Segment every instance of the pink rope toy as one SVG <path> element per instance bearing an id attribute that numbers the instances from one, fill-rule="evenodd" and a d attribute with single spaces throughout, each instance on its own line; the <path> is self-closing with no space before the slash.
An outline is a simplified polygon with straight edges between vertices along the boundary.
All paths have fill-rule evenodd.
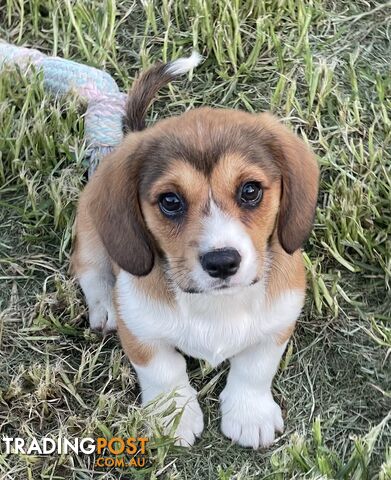
<path id="1" fill-rule="evenodd" d="M 88 176 L 91 177 L 102 157 L 111 152 L 121 141 L 123 137 L 122 121 L 124 114 L 127 95 L 121 92 L 113 79 L 108 73 L 86 65 L 57 57 L 49 57 L 37 50 L 12 45 L 4 42 L 0 42 L 0 68 L 4 65 L 18 65 L 22 71 L 27 71 L 28 65 L 33 65 L 42 70 L 45 89 L 56 95 L 63 95 L 74 91 L 81 99 L 87 102 L 87 109 L 85 115 L 85 137 L 87 144 Z"/>

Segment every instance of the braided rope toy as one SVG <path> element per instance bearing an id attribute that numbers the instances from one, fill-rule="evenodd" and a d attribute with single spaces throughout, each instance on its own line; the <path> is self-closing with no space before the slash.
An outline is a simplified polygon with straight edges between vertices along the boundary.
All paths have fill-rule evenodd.
<path id="1" fill-rule="evenodd" d="M 82 100 L 87 102 L 87 109 L 85 115 L 85 137 L 87 144 L 87 151 L 86 155 L 89 165 L 88 176 L 91 177 L 102 157 L 111 152 L 115 146 L 119 144 L 123 137 L 122 121 L 124 114 L 127 95 L 121 92 L 113 79 L 108 73 L 86 65 L 57 57 L 49 57 L 37 50 L 12 45 L 4 42 L 0 42 L 0 68 L 4 65 L 18 65 L 21 70 L 25 72 L 30 64 L 43 72 L 44 88 L 56 95 L 63 95 L 74 91 Z"/>

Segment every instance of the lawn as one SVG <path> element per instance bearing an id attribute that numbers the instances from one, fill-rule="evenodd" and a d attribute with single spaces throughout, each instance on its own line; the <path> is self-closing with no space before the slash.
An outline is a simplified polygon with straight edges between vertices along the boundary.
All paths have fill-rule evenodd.
<path id="1" fill-rule="evenodd" d="M 158 419 L 140 408 L 136 400 L 138 392 L 135 376 L 114 335 L 103 339 L 88 329 L 86 310 L 80 290 L 68 274 L 76 201 L 86 179 L 83 109 L 75 97 L 53 98 L 43 89 L 42 74 L 31 69 L 27 76 L 10 67 L 0 71 L 0 435 L 28 437 L 132 436 L 143 431 L 146 423 L 154 432 L 149 445 L 151 465 L 141 470 L 98 469 L 92 457 L 73 454 L 47 457 L 0 454 L 0 479 L 112 479 L 155 478 L 196 480 L 323 478 L 354 479 L 391 478 L 390 420 L 391 340 L 390 311 L 391 243 L 390 126 L 391 96 L 390 65 L 391 3 L 359 0 L 336 1 L 182 0 L 142 1 L 122 0 L 0 0 L 0 38 L 107 70 L 126 92 L 138 71 L 159 59 L 168 60 L 189 53 L 194 46 L 206 59 L 190 76 L 163 90 L 150 112 L 149 122 L 202 105 L 258 111 L 272 110 L 309 143 L 317 155 L 321 169 L 320 193 L 314 230 L 304 252 L 308 275 L 308 294 L 305 308 L 272 387 L 284 410 L 286 430 L 271 449 L 255 451 L 231 445 L 219 432 L 218 398 L 229 365 L 225 364 L 214 370 L 198 360 L 189 360 L 190 379 L 198 390 L 207 425 L 201 440 L 191 450 L 173 446 L 172 438 L 162 436 Z"/>

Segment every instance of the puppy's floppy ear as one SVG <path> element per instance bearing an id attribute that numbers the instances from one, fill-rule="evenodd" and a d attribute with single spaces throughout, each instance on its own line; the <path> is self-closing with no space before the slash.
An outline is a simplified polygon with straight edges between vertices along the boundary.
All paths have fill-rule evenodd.
<path id="1" fill-rule="evenodd" d="M 123 269 L 134 275 L 141 276 L 147 275 L 152 270 L 154 263 L 154 257 L 153 240 L 146 226 L 140 207 L 138 195 L 138 162 L 133 160 L 129 155 L 121 152 L 121 148 L 104 159 L 87 186 L 89 190 L 89 201 L 87 207 L 100 237 L 111 258 Z"/>
<path id="2" fill-rule="evenodd" d="M 282 188 L 280 208 L 277 229 L 279 241 L 286 252 L 291 254 L 301 246 L 308 237 L 312 228 L 318 193 L 319 169 L 314 155 L 304 142 L 287 128 L 280 124 L 274 116 L 268 113 L 262 113 L 260 117 L 262 128 L 267 134 L 267 144 L 281 172 L 282 180 Z"/>

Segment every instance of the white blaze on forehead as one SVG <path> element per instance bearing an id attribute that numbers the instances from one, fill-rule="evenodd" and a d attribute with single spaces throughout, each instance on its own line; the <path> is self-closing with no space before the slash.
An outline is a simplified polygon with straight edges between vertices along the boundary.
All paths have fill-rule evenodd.
<path id="1" fill-rule="evenodd" d="M 201 255 L 214 250 L 226 248 L 236 249 L 241 256 L 241 262 L 238 272 L 230 279 L 235 283 L 242 284 L 249 284 L 254 280 L 257 274 L 257 254 L 251 238 L 240 221 L 218 207 L 213 200 L 210 200 L 210 211 L 204 218 L 202 222 L 202 228 L 199 246 L 199 254 Z M 197 280 L 202 283 L 201 277 L 210 280 L 210 277 L 204 272 L 199 271 L 194 273 Z"/>
<path id="2" fill-rule="evenodd" d="M 245 250 L 252 247 L 252 241 L 240 222 L 218 207 L 213 200 L 210 200 L 210 210 L 208 215 L 203 218 L 202 225 L 202 232 L 200 242 L 200 253 L 202 254 L 212 250 L 224 248 L 236 248 L 240 253 Z"/>

